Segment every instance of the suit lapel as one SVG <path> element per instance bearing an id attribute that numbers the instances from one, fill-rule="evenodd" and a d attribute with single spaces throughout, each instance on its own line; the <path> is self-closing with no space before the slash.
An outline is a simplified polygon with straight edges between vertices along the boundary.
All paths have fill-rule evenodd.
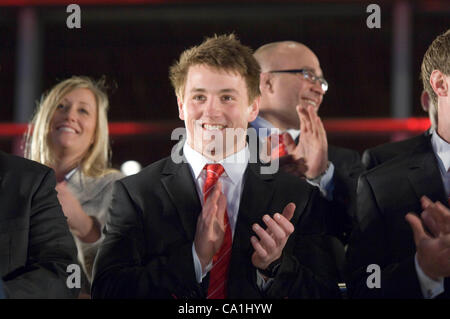
<path id="1" fill-rule="evenodd" d="M 430 136 L 424 136 L 422 141 L 413 151 L 414 156 L 411 156 L 408 167 L 408 178 L 419 200 L 424 194 L 433 201 L 439 200 L 440 202 L 448 207 L 448 202 L 445 190 L 442 182 L 442 178 L 440 173 L 438 164 L 430 142 Z"/>
<path id="2" fill-rule="evenodd" d="M 197 218 L 202 209 L 200 201 L 197 193 L 195 184 L 188 164 L 184 161 L 179 164 L 175 164 L 169 157 L 163 170 L 162 184 L 163 184 L 174 206 L 175 206 L 183 227 L 189 239 L 194 240 Z"/>
<path id="3" fill-rule="evenodd" d="M 249 163 L 244 176 L 244 181 L 238 216 L 235 229 L 229 273 L 233 275 L 233 279 L 228 281 L 228 289 L 231 296 L 236 295 L 244 295 L 242 291 L 243 287 L 250 287 L 242 282 L 248 281 L 254 282 L 255 278 L 252 276 L 257 273 L 251 272 L 251 277 L 248 276 L 248 269 L 251 268 L 251 255 L 253 252 L 253 248 L 250 242 L 250 237 L 253 235 L 252 226 L 255 222 L 265 227 L 262 221 L 262 216 L 267 213 L 270 213 L 269 209 L 271 204 L 274 191 L 273 179 L 272 175 L 263 175 L 259 173 L 260 165 Z M 253 297 L 249 294 L 249 298 Z"/>
<path id="4" fill-rule="evenodd" d="M 251 229 L 251 225 L 262 222 L 262 216 L 267 213 L 271 202 L 274 190 L 273 182 L 273 177 L 270 175 L 262 175 L 259 171 L 260 165 L 249 163 L 248 167 L 245 173 L 244 180 L 244 187 L 242 192 L 235 234 L 235 241 L 239 241 L 242 234 L 246 237 L 253 233 Z M 239 243 L 251 247 L 249 240 L 247 243 Z"/>

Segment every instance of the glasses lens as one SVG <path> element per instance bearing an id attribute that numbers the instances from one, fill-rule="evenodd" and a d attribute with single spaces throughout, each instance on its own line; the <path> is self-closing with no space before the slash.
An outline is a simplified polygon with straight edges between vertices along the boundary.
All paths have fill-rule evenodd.
<path id="1" fill-rule="evenodd" d="M 305 70 L 303 73 L 304 78 L 309 80 L 313 82 L 314 83 L 319 82 L 321 86 L 321 88 L 325 93 L 328 89 L 328 84 L 326 80 L 324 78 L 315 76 L 311 71 Z"/>
<path id="2" fill-rule="evenodd" d="M 302 73 L 302 74 L 306 80 L 307 79 L 313 81 L 315 80 L 315 78 L 314 74 L 311 74 L 313 73 L 307 70 L 304 70 Z"/>
<path id="3" fill-rule="evenodd" d="M 322 89 L 325 93 L 328 89 L 328 84 L 325 79 L 320 79 L 319 81 Z"/>

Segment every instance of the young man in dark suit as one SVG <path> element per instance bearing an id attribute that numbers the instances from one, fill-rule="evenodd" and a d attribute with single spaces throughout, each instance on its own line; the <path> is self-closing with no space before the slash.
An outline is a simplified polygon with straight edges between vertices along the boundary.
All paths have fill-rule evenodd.
<path id="1" fill-rule="evenodd" d="M 302 180 L 280 172 L 264 174 L 260 163 L 250 161 L 251 154 L 246 139 L 247 124 L 257 116 L 259 108 L 259 65 L 252 55 L 251 49 L 241 44 L 233 35 L 209 38 L 200 45 L 185 51 L 171 68 L 170 75 L 177 96 L 180 119 L 184 121 L 187 133 L 185 143 L 179 143 L 171 156 L 149 166 L 136 175 L 128 177 L 116 183 L 105 239 L 95 261 L 92 294 L 94 298 L 304 298 L 339 297 L 337 285 L 328 271 L 331 261 L 326 251 L 313 249 L 320 241 L 324 230 L 321 211 L 314 209 L 320 197 L 317 190 Z"/>
<path id="2" fill-rule="evenodd" d="M 67 284 L 68 277 L 67 266 L 77 263 L 77 253 L 75 244 L 69 230 L 66 219 L 61 209 L 55 189 L 56 181 L 52 170 L 35 162 L 18 157 L 6 154 L 0 151 L 0 295 L 6 298 L 76 298 L 80 290 L 76 288 L 70 288 Z"/>
<path id="3" fill-rule="evenodd" d="M 429 135 L 420 137 L 416 146 L 409 152 L 374 168 L 361 176 L 358 185 L 358 198 L 357 213 L 358 227 L 354 232 L 348 248 L 348 277 L 347 284 L 350 296 L 356 298 L 450 298 L 449 278 L 450 274 L 450 213 L 442 205 L 448 206 L 448 200 L 450 192 L 450 130 L 450 29 L 433 41 L 424 56 L 421 75 L 425 89 L 438 109 L 437 129 Z M 432 203 L 438 201 L 443 204 Z M 409 213 L 416 212 L 420 215 Z"/>

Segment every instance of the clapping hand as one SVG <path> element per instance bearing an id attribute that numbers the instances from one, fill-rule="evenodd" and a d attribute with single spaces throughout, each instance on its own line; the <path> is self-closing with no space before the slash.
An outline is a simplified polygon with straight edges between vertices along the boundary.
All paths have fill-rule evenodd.
<path id="1" fill-rule="evenodd" d="M 254 224 L 252 228 L 257 236 L 251 236 L 251 243 L 254 249 L 254 252 L 251 257 L 253 265 L 257 268 L 264 270 L 274 261 L 280 258 L 283 250 L 289 237 L 294 231 L 294 226 L 290 221 L 293 216 L 296 207 L 294 203 L 289 203 L 283 210 L 282 214 L 276 213 L 273 218 L 268 215 L 263 215 L 263 220 L 267 227 L 266 230 L 257 224 Z"/>
<path id="2" fill-rule="evenodd" d="M 450 210 L 439 202 L 434 203 L 425 196 L 421 198 L 422 207 L 424 210 L 420 218 L 413 213 L 407 213 L 406 218 L 412 229 L 417 252 L 417 259 L 421 268 L 426 275 L 435 280 L 441 278 L 450 276 Z"/>
<path id="3" fill-rule="evenodd" d="M 194 242 L 196 252 L 200 260 L 203 270 L 211 261 L 213 257 L 219 250 L 224 240 L 225 230 L 226 226 L 224 222 L 224 215 L 226 212 L 227 204 L 227 200 L 225 196 L 222 192 L 222 187 L 219 180 L 214 186 L 204 204 L 201 213 L 198 218 Z"/>

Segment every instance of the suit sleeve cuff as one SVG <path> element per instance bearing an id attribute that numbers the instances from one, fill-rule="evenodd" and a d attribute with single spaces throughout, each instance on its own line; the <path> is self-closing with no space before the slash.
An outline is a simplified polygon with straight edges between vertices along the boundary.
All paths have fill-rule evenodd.
<path id="1" fill-rule="evenodd" d="M 329 162 L 329 164 L 325 172 L 325 173 L 314 179 L 307 179 L 307 182 L 312 185 L 318 187 L 323 197 L 324 197 L 328 200 L 332 200 L 333 198 L 333 194 L 334 184 L 333 180 L 334 170 L 334 166 L 332 162 Z"/>
<path id="2" fill-rule="evenodd" d="M 256 281 L 258 288 L 262 291 L 266 291 L 270 286 L 274 280 L 274 278 L 270 278 L 266 281 L 261 273 L 257 270 L 256 269 L 257 275 L 257 283 Z"/>
<path id="3" fill-rule="evenodd" d="M 192 252 L 194 264 L 196 280 L 197 280 L 197 283 L 201 283 L 203 279 L 210 270 L 211 270 L 212 266 L 212 262 L 209 263 L 206 267 L 205 271 L 203 273 L 202 270 L 201 263 L 196 252 L 194 242 L 192 245 Z"/>
<path id="4" fill-rule="evenodd" d="M 430 299 L 434 298 L 440 294 L 444 292 L 444 279 L 440 278 L 436 281 L 427 276 L 423 271 L 418 263 L 417 258 L 417 252 L 414 259 L 415 267 L 418 278 L 422 293 L 425 299 Z"/>

